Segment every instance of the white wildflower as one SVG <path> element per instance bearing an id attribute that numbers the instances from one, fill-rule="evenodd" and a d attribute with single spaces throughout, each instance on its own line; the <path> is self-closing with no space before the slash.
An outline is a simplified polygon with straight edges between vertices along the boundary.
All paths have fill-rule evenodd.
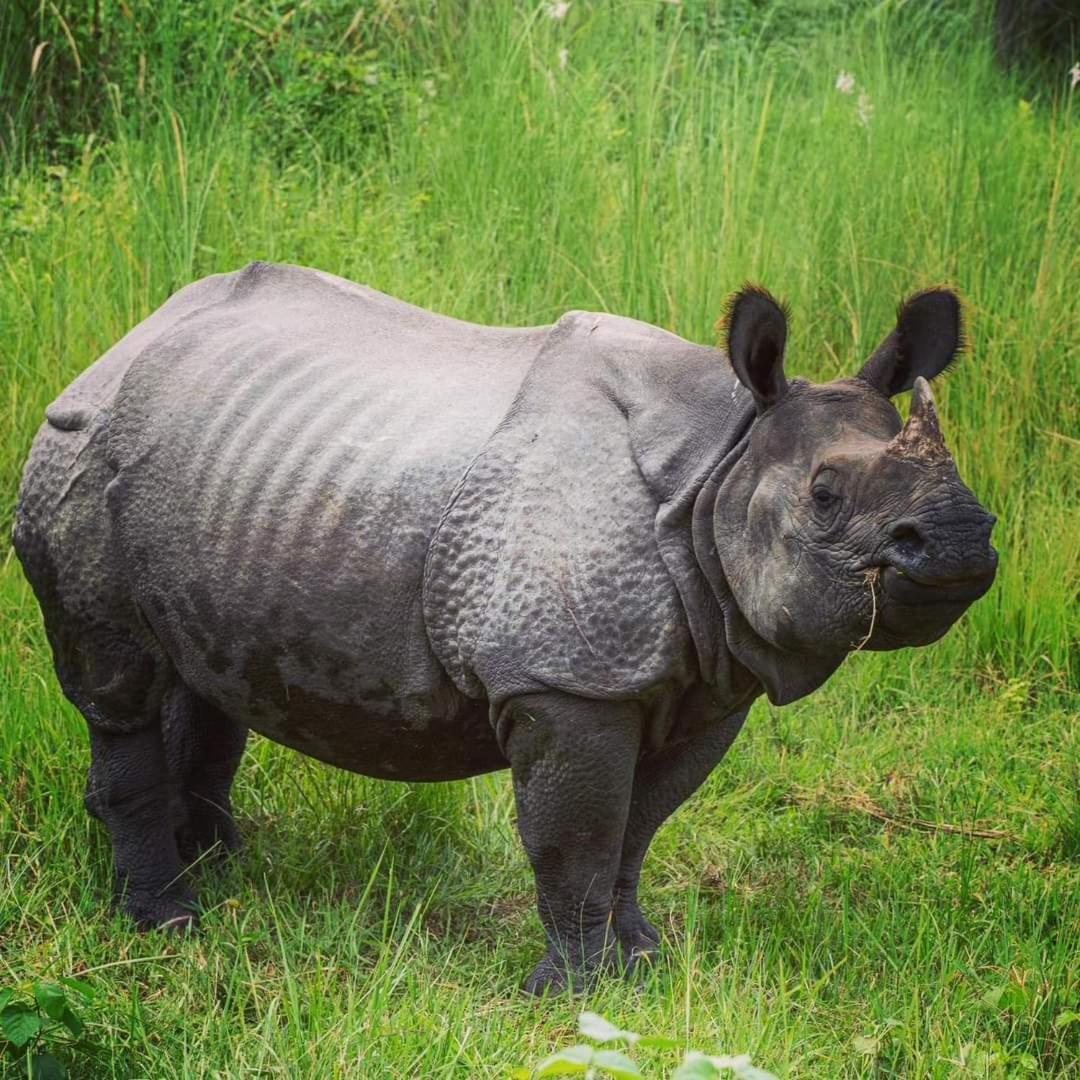
<path id="1" fill-rule="evenodd" d="M 865 127 L 869 125 L 874 113 L 874 107 L 867 92 L 862 90 L 859 96 L 857 106 L 857 112 L 859 123 Z"/>
<path id="2" fill-rule="evenodd" d="M 422 81 L 421 86 L 425 94 L 432 98 L 436 96 L 437 90 L 435 80 L 430 78 Z"/>
<path id="3" fill-rule="evenodd" d="M 564 47 L 559 50 L 558 55 L 558 62 L 560 70 L 566 70 L 569 62 L 569 53 L 568 49 Z"/>
<path id="4" fill-rule="evenodd" d="M 376 86 L 379 82 L 379 75 L 377 71 L 373 70 L 369 70 L 364 77 L 364 82 L 370 86 Z"/>
<path id="5" fill-rule="evenodd" d="M 854 75 L 852 73 L 841 71 L 836 78 L 835 89 L 843 94 L 849 95 L 854 91 L 856 83 Z"/>
<path id="6" fill-rule="evenodd" d="M 559 0 L 559 2 L 550 3 L 546 5 L 546 12 L 549 18 L 556 20 L 562 20 L 567 14 L 571 5 L 567 0 Z"/>
<path id="7" fill-rule="evenodd" d="M 1077 62 L 1070 68 L 1069 73 L 1071 84 L 1071 88 L 1076 88 L 1080 83 L 1080 62 Z"/>

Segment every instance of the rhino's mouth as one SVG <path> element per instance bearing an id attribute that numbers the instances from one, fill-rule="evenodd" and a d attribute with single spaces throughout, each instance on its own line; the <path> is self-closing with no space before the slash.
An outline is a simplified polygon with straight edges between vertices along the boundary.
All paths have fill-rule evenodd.
<path id="1" fill-rule="evenodd" d="M 881 571 L 881 588 L 887 598 L 900 604 L 921 606 L 929 604 L 970 604 L 985 594 L 993 582 L 997 565 L 971 573 L 931 577 L 887 564 Z"/>

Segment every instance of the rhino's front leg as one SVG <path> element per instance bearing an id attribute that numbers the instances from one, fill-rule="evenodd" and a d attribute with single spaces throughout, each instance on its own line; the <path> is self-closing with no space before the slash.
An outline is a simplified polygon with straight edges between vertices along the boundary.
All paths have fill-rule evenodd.
<path id="1" fill-rule="evenodd" d="M 536 878 L 539 914 L 549 941 L 548 952 L 524 985 L 527 992 L 539 994 L 583 987 L 594 972 L 617 959 L 612 924 L 613 892 L 619 869 L 641 732 L 641 712 L 634 703 L 604 703 L 552 692 L 524 697 L 512 702 L 504 714 L 503 744 L 512 768 L 520 834 Z"/>
<path id="2" fill-rule="evenodd" d="M 614 907 L 615 926 L 620 949 L 631 965 L 640 957 L 650 957 L 659 946 L 660 934 L 644 917 L 638 904 L 637 893 L 641 869 L 648 847 L 661 824 L 696 791 L 723 757 L 741 728 L 748 710 L 744 710 L 707 725 L 684 740 L 663 748 L 656 753 L 642 758 L 637 769 L 615 890 Z"/>

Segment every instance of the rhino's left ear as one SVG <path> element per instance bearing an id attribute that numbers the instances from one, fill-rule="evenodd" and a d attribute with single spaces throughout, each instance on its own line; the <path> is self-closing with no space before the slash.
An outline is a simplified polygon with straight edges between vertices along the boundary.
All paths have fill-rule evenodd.
<path id="1" fill-rule="evenodd" d="M 911 389 L 917 377 L 932 379 L 948 367 L 964 347 L 962 309 L 956 293 L 947 288 L 933 288 L 914 295 L 903 303 L 898 312 L 897 325 L 878 347 L 859 373 L 858 378 L 890 397 Z"/>
<path id="2" fill-rule="evenodd" d="M 722 324 L 726 329 L 726 349 L 734 371 L 739 380 L 753 395 L 759 413 L 779 401 L 788 389 L 783 363 L 787 332 L 787 317 L 785 309 L 763 287 L 748 284 L 730 298 Z"/>

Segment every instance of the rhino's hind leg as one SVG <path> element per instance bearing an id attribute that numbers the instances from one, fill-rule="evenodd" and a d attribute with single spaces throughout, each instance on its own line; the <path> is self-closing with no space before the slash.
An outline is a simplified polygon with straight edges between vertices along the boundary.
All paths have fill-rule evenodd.
<path id="1" fill-rule="evenodd" d="M 641 732 L 640 711 L 633 703 L 599 702 L 553 693 L 519 698 L 513 705 L 505 746 L 512 768 L 520 834 L 535 874 L 539 914 L 548 937 L 549 950 L 525 984 L 526 991 L 536 994 L 586 987 L 593 973 L 618 961 L 618 945 L 613 926 L 613 895 L 619 869 Z"/>
<path id="2" fill-rule="evenodd" d="M 108 828 L 114 852 L 116 899 L 142 930 L 163 927 L 182 931 L 195 923 L 194 898 L 182 881 L 183 869 L 176 846 L 171 810 L 172 786 L 165 755 L 161 727 L 161 701 L 170 672 L 168 661 L 153 654 L 123 630 L 56 620 L 50 630 L 58 676 L 66 695 L 83 714 L 89 726 L 91 762 L 86 795 L 86 808 Z"/>
<path id="3" fill-rule="evenodd" d="M 240 837 L 232 811 L 230 794 L 232 783 L 246 746 L 247 730 L 179 682 L 167 693 L 163 710 L 165 750 L 170 774 L 177 788 L 173 819 L 180 856 L 185 863 L 193 862 L 208 852 L 232 852 L 240 848 Z"/>

